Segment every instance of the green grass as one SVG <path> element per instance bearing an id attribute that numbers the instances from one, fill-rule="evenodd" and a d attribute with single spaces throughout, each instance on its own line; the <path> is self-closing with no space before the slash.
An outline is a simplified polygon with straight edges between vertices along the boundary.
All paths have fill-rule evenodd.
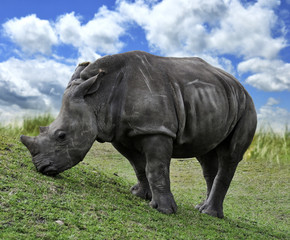
<path id="1" fill-rule="evenodd" d="M 289 162 L 289 132 L 283 136 L 264 132 L 256 135 L 253 143 L 245 155 L 245 159 L 240 163 L 224 204 L 225 219 L 218 219 L 201 214 L 193 207 L 202 200 L 205 195 L 205 185 L 199 164 L 195 159 L 173 159 L 171 166 L 172 191 L 179 207 L 177 215 L 164 215 L 150 208 L 148 202 L 131 195 L 129 190 L 136 180 L 134 173 L 128 161 L 115 151 L 110 144 L 95 144 L 83 162 L 54 178 L 45 176 L 36 172 L 29 153 L 19 141 L 19 134 L 24 132 L 24 128 L 1 127 L 0 132 L 0 239 L 121 239 L 290 239 L 289 219 L 290 215 Z M 37 133 L 34 128 L 25 133 L 33 132 Z M 39 125 L 48 125 L 40 121 Z M 34 121 L 32 117 L 32 126 Z"/>

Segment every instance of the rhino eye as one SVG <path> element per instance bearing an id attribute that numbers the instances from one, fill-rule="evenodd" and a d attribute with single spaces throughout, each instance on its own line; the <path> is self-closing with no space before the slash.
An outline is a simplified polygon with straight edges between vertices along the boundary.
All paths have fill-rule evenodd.
<path id="1" fill-rule="evenodd" d="M 57 139 L 58 138 L 60 140 L 64 140 L 66 137 L 66 133 L 62 131 L 61 131 L 59 132 L 58 133 Z"/>

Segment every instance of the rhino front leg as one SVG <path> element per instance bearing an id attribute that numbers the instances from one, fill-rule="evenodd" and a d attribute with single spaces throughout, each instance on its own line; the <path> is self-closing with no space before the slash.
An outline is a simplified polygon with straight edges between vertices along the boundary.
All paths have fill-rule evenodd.
<path id="1" fill-rule="evenodd" d="M 177 210 L 177 206 L 174 199 L 170 189 L 170 180 L 169 173 L 170 163 L 172 152 L 172 139 L 166 136 L 160 135 L 153 135 L 151 136 L 142 137 L 141 143 L 142 145 L 142 151 L 144 152 L 146 159 L 146 175 L 149 182 L 150 187 L 152 194 L 152 199 L 150 203 L 151 207 L 156 209 L 161 212 L 167 214 L 175 213 Z"/>
<path id="2" fill-rule="evenodd" d="M 129 148 L 117 143 L 113 143 L 113 146 L 124 156 L 128 159 L 134 170 L 138 181 L 138 183 L 133 186 L 132 186 L 130 190 L 132 194 L 137 196 L 146 200 L 151 200 L 152 196 L 148 180 L 147 180 L 145 168 L 146 168 L 146 161 L 145 156 L 140 153 L 133 148 Z"/>

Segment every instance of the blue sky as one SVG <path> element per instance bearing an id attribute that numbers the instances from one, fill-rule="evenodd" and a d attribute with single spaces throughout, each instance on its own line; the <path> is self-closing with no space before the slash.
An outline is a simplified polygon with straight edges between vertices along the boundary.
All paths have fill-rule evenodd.
<path id="1" fill-rule="evenodd" d="M 266 0 L 251 1 L 239 0 L 179 0 L 165 0 L 161 1 L 151 0 L 100 0 L 66 1 L 10 0 L 1 4 L 0 13 L 0 121 L 3 123 L 19 119 L 24 115 L 38 114 L 43 112 L 50 111 L 55 114 L 59 111 L 62 94 L 77 64 L 83 61 L 93 61 L 101 56 L 135 50 L 142 50 L 162 56 L 199 56 L 215 66 L 225 69 L 239 79 L 252 96 L 256 106 L 260 124 L 269 124 L 277 131 L 290 123 L 290 1 Z"/>

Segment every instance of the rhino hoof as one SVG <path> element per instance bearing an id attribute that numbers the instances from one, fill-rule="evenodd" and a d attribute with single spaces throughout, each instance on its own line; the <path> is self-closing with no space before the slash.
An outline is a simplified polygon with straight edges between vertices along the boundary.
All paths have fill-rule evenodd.
<path id="1" fill-rule="evenodd" d="M 152 200 L 149 204 L 151 207 L 156 209 L 160 212 L 165 214 L 169 214 L 176 213 L 177 211 L 177 206 L 172 196 L 161 196 L 160 198 L 156 200 Z"/>
<path id="2" fill-rule="evenodd" d="M 205 202 L 204 200 L 202 203 L 201 201 L 201 203 L 196 205 L 195 208 L 195 209 L 200 210 L 203 206 Z"/>
<path id="3" fill-rule="evenodd" d="M 219 210 L 209 206 L 205 204 L 204 205 L 199 208 L 201 209 L 199 209 L 201 213 L 209 215 L 215 217 L 220 218 L 224 218 L 224 215 L 222 210 Z"/>
<path id="4" fill-rule="evenodd" d="M 130 190 L 132 194 L 146 200 L 151 200 L 152 198 L 151 190 L 150 190 L 148 186 L 148 188 L 142 187 L 140 183 L 138 183 L 132 187 L 131 188 Z"/>

